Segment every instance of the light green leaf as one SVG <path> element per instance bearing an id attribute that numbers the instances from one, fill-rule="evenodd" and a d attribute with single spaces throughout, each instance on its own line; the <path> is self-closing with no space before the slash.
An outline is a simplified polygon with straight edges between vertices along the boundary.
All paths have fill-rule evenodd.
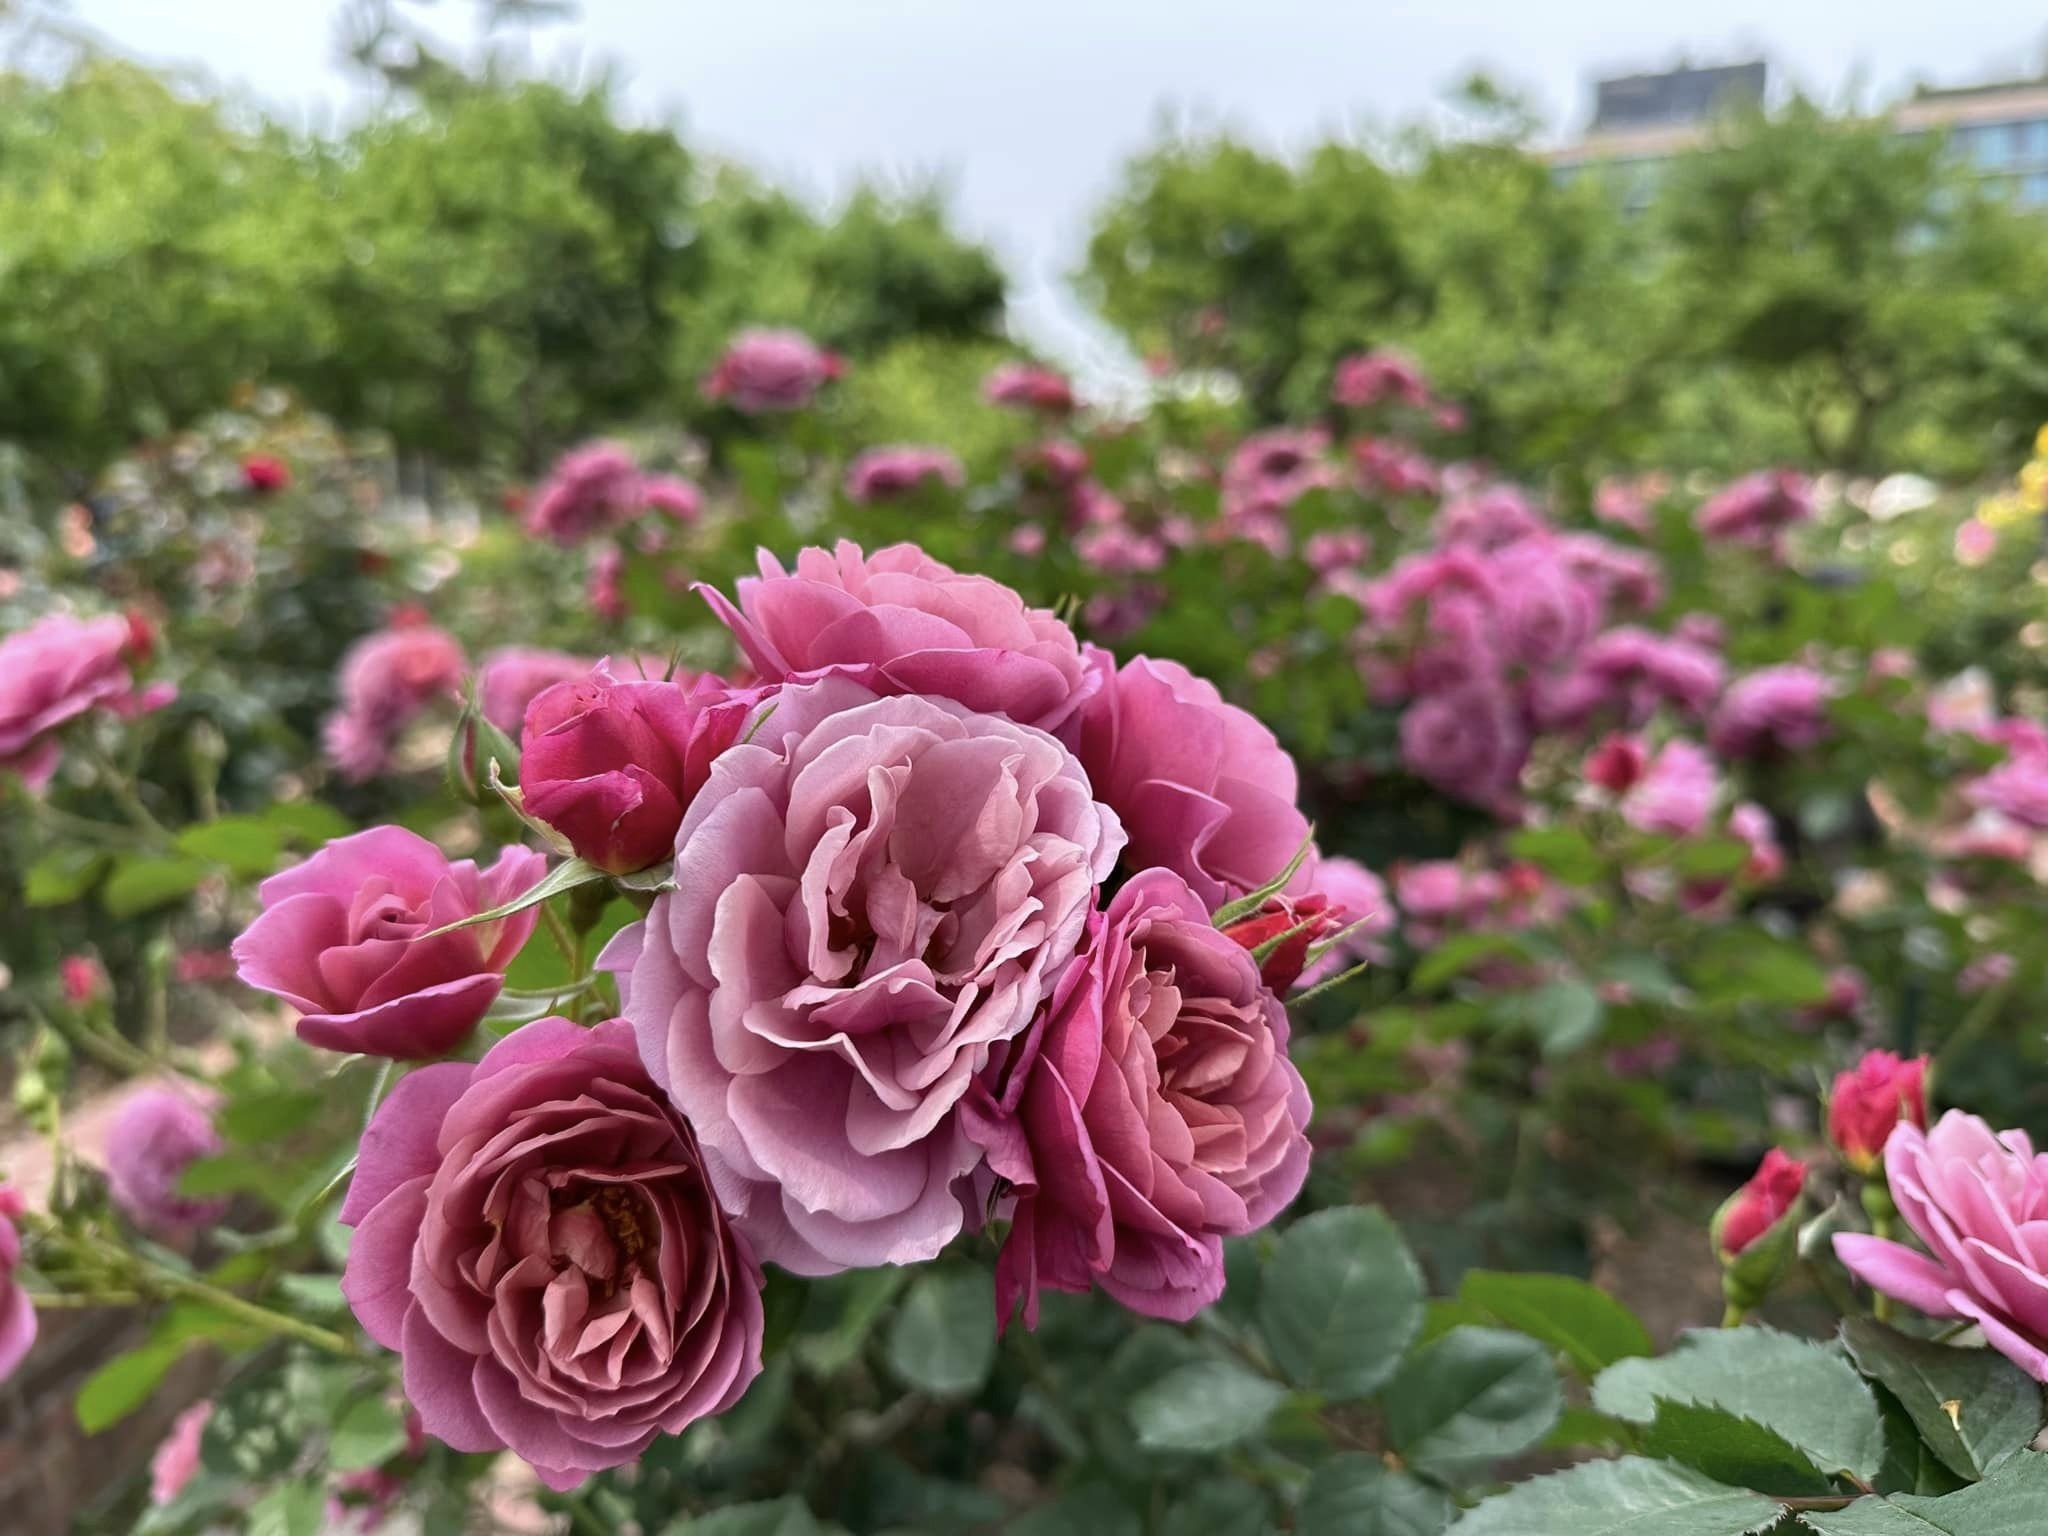
<path id="1" fill-rule="evenodd" d="M 1777 1502 L 1756 1493 L 1723 1486 L 1691 1470 L 1641 1458 L 1593 1462 L 1524 1483 L 1475 1507 L 1453 1528 L 1454 1536 L 1755 1536 L 1777 1524 L 1784 1510 Z"/>
<path id="2" fill-rule="evenodd" d="M 1567 826 L 1522 829 L 1509 839 L 1508 850 L 1512 857 L 1535 864 L 1568 885 L 1583 886 L 1594 884 L 1602 873 L 1602 861 L 1584 833 Z"/>
<path id="3" fill-rule="evenodd" d="M 1842 1338 L 1858 1368 L 1887 1387 L 1906 1410 L 1926 1444 L 1962 1479 L 1979 1481 L 2027 1446 L 2041 1429 L 2044 1415 L 2041 1386 L 2001 1355 L 1987 1348 L 1958 1348 L 1910 1337 L 1868 1318 L 1856 1318 L 1843 1323 Z"/>
<path id="4" fill-rule="evenodd" d="M 176 836 L 178 851 L 191 857 L 224 865 L 241 877 L 263 877 L 274 871 L 285 849 L 285 830 L 263 818 L 240 816 L 189 826 Z"/>
<path id="5" fill-rule="evenodd" d="M 1640 1448 L 1644 1454 L 1684 1464 L 1721 1482 L 1774 1495 L 1823 1495 L 1833 1491 L 1833 1483 L 1802 1451 L 1765 1426 L 1717 1407 L 1659 1400 L 1655 1419 L 1642 1437 Z"/>
<path id="6" fill-rule="evenodd" d="M 1667 1357 L 1625 1360 L 1603 1372 L 1593 1385 L 1594 1406 L 1604 1413 L 1646 1425 L 1656 1418 L 1658 1398 L 1711 1406 L 1758 1422 L 1801 1450 L 1825 1473 L 1848 1472 L 1867 1481 L 1876 1476 L 1883 1460 L 1883 1430 L 1874 1396 L 1850 1364 L 1834 1349 L 1764 1327 L 1692 1331 Z"/>
<path id="7" fill-rule="evenodd" d="M 1338 1399 L 1365 1397 L 1390 1379 L 1422 1322 L 1424 1288 L 1420 1271 L 1392 1222 L 1378 1209 L 1351 1207 L 1320 1212 L 1295 1222 L 1283 1235 L 1263 1275 L 1259 1311 L 1260 1327 L 1276 1361 L 1293 1384 Z"/>
<path id="8" fill-rule="evenodd" d="M 982 1267 L 950 1266 L 923 1271 L 912 1283 L 890 1329 L 885 1357 L 894 1373 L 908 1385 L 940 1397 L 965 1396 L 981 1388 L 993 1364 L 996 1340 L 993 1277 Z"/>
<path id="9" fill-rule="evenodd" d="M 1414 968 L 1410 981 L 1417 992 L 1432 992 L 1486 960 L 1504 956 L 1526 957 L 1531 948 L 1524 938 L 1512 933 L 1463 933 L 1448 939 L 1431 950 Z"/>
<path id="10" fill-rule="evenodd" d="M 206 861 L 187 857 L 152 856 L 120 859 L 100 893 L 102 905 L 112 917 L 127 919 L 181 900 L 206 879 L 214 867 Z"/>
<path id="11" fill-rule="evenodd" d="M 1176 1368 L 1132 1397 L 1127 1409 L 1141 1445 L 1149 1449 L 1168 1451 L 1215 1451 L 1239 1443 L 1260 1432 L 1286 1393 L 1283 1387 L 1229 1360 L 1199 1360 Z"/>
<path id="12" fill-rule="evenodd" d="M 54 850 L 35 861 L 24 876 L 24 897 L 27 907 L 38 908 L 60 905 L 80 899 L 96 884 L 109 866 L 110 858 L 103 852 L 68 845 Z"/>
<path id="13" fill-rule="evenodd" d="M 1582 980 L 1558 979 L 1526 991 L 1506 993 L 1494 1007 L 1493 1015 L 1505 1024 L 1528 1030 L 1536 1039 L 1543 1055 L 1550 1060 L 1567 1056 L 1597 1036 L 1605 1009 L 1597 993 Z"/>
<path id="14" fill-rule="evenodd" d="M 335 1470 L 346 1472 L 379 1466 L 404 1449 L 407 1439 L 404 1417 L 395 1404 L 380 1396 L 368 1396 L 356 1400 L 335 1424 L 329 1443 L 329 1463 Z"/>
<path id="15" fill-rule="evenodd" d="M 608 879 L 607 873 L 573 856 L 555 866 L 530 888 L 506 903 L 422 934 L 417 938 L 425 939 L 503 919 L 528 909 L 564 892 Z"/>
<path id="16" fill-rule="evenodd" d="M 1414 1352 L 1383 1394 L 1389 1437 L 1406 1462 L 1427 1473 L 1450 1472 L 1520 1453 L 1541 1441 L 1557 1421 L 1563 1405 L 1562 1390 L 1548 1350 L 1533 1339 L 1503 1330 L 1461 1327 Z"/>
<path id="17" fill-rule="evenodd" d="M 189 1337 L 152 1338 L 140 1346 L 115 1357 L 89 1376 L 77 1392 L 74 1407 L 80 1426 L 88 1433 L 96 1433 L 122 1420 L 146 1402 L 170 1369 L 196 1340 Z"/>
<path id="18" fill-rule="evenodd" d="M 1897 1494 L 1884 1498 L 1864 1498 L 1837 1512 L 1802 1512 L 1800 1519 L 1818 1536 L 2041 1536 L 2048 1527 L 2048 1456 L 2028 1451 L 2007 1461 L 1993 1476 L 1980 1484 L 1938 1497 Z"/>
<path id="19" fill-rule="evenodd" d="M 1446 1495 L 1399 1470 L 1390 1469 L 1374 1457 L 1345 1453 L 1318 1464 L 1302 1497 L 1297 1524 L 1298 1531 L 1343 1533 L 1347 1536 L 1439 1536 L 1448 1526 L 1455 1508 Z"/>
<path id="20" fill-rule="evenodd" d="M 1576 1372 L 1589 1380 L 1601 1370 L 1623 1358 L 1651 1355 L 1654 1347 L 1648 1331 L 1627 1307 L 1590 1283 L 1570 1276 L 1547 1274 L 1513 1274 L 1476 1270 L 1467 1272 L 1460 1286 L 1459 1301 L 1509 1328 L 1539 1339 L 1567 1358 Z"/>
<path id="21" fill-rule="evenodd" d="M 244 1528 L 245 1536 L 320 1536 L 325 1519 L 326 1495 L 324 1488 L 316 1482 L 297 1481 L 274 1486 L 250 1507 Z"/>
<path id="22" fill-rule="evenodd" d="M 315 848 L 347 835 L 355 829 L 345 815 L 325 804 L 313 800 L 274 803 L 262 813 L 259 819 L 282 836 L 291 845 L 303 848 Z"/>

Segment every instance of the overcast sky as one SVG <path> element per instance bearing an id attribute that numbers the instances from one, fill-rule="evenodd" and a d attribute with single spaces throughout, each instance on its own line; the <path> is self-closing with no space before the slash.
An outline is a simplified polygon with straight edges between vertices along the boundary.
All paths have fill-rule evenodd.
<path id="1" fill-rule="evenodd" d="M 821 196 L 862 172 L 943 173 L 965 226 L 993 242 L 1015 275 L 1019 331 L 1085 366 L 1098 345 L 1061 291 L 1080 255 L 1088 211 L 1110 186 L 1121 158 L 1147 142 L 1167 109 L 1223 121 L 1280 146 L 1355 127 L 1395 125 L 1430 110 L 1451 83 L 1478 66 L 1534 95 L 1560 134 L 1584 123 L 1590 77 L 1605 72 L 1768 55 L 1780 76 L 1828 99 L 1885 99 L 1920 79 L 1950 83 L 2031 73 L 2041 65 L 2048 21 L 2024 0 L 1746 0 L 1681 7 L 1630 0 L 991 0 L 584 0 L 580 21 L 537 34 L 538 49 L 620 64 L 637 114 L 678 119 L 695 138 Z M 72 0 L 71 13 L 132 53 L 196 64 L 304 121 L 347 111 L 350 87 L 333 63 L 333 8 L 319 0 Z M 466 10 L 457 0 L 418 13 L 452 25 Z"/>

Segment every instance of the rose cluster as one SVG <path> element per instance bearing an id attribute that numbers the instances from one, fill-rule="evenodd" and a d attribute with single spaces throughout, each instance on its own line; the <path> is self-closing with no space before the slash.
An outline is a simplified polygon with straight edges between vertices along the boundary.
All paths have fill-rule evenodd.
<path id="1" fill-rule="evenodd" d="M 1295 766 L 1268 730 L 1179 665 L 1138 656 L 1121 665 L 997 582 L 949 568 L 907 544 L 868 553 L 842 542 L 705 597 L 739 643 L 755 680 L 622 677 L 605 664 L 533 691 L 520 730 L 517 808 L 596 872 L 626 878 L 646 911 L 597 960 L 617 981 L 620 1016 L 592 1026 L 550 1017 L 514 1030 L 478 1060 L 442 1059 L 403 1075 L 366 1130 L 342 1218 L 356 1228 L 344 1289 L 366 1332 L 402 1354 L 407 1392 L 429 1432 L 463 1451 L 510 1447 L 559 1487 L 636 1458 L 653 1439 L 733 1404 L 762 1366 L 761 1264 L 807 1275 L 932 1259 L 963 1231 L 1006 1222 L 998 1263 L 998 1310 L 1036 1322 L 1041 1291 L 1099 1289 L 1148 1316 L 1185 1320 L 1222 1293 L 1224 1240 L 1268 1224 L 1302 1188 L 1309 1160 L 1307 1088 L 1290 1059 L 1285 990 L 1336 973 L 1386 928 L 1376 879 L 1345 860 L 1319 861 L 1295 798 Z M 292 1003 L 315 1045 L 407 1060 L 450 1057 L 484 1016 L 537 919 L 544 856 L 512 847 L 485 871 L 388 826 L 339 840 L 262 887 L 263 913 L 234 946 L 243 979 Z"/>

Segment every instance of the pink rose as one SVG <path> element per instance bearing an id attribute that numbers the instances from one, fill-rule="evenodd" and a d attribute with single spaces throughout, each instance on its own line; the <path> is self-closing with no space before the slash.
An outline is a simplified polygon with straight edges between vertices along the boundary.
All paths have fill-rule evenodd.
<path id="1" fill-rule="evenodd" d="M 428 624 L 407 622 L 377 631 L 355 642 L 342 657 L 338 677 L 339 705 L 322 726 L 326 756 L 349 781 L 362 782 L 388 769 L 392 748 L 407 727 L 436 702 L 459 700 L 465 664 L 462 648 L 449 634 Z"/>
<path id="2" fill-rule="evenodd" d="M 143 1084 L 126 1095 L 109 1127 L 106 1158 L 109 1195 L 115 1206 L 145 1232 L 164 1237 L 210 1225 L 225 1213 L 226 1201 L 180 1195 L 177 1184 L 192 1162 L 219 1153 L 223 1143 L 213 1121 L 212 1097 L 166 1083 Z"/>
<path id="3" fill-rule="evenodd" d="M 74 1008 L 84 1008 L 107 996 L 111 990 L 109 978 L 100 962 L 92 956 L 83 953 L 66 956 L 59 963 L 60 981 L 65 1001 Z"/>
<path id="4" fill-rule="evenodd" d="M 1806 666 L 1788 664 L 1762 668 L 1734 681 L 1716 709 L 1708 738 L 1716 754 L 1729 759 L 1758 756 L 1767 752 L 1798 752 L 1812 747 L 1829 735 L 1826 707 L 1834 688 L 1822 674 Z"/>
<path id="5" fill-rule="evenodd" d="M 162 701 L 135 691 L 127 663 L 133 638 L 128 620 L 117 614 L 86 620 L 55 612 L 0 641 L 0 772 L 12 770 L 37 789 L 47 782 L 59 759 L 54 733 L 69 722 L 96 708 L 108 708 L 127 715 Z"/>
<path id="6" fill-rule="evenodd" d="M 1789 470 L 1760 471 L 1731 484 L 1701 505 L 1696 516 L 1697 527 L 1708 538 L 1763 548 L 1774 548 L 1786 527 L 1812 518 L 1814 508 L 1811 486 L 1804 476 Z"/>
<path id="7" fill-rule="evenodd" d="M 645 477 L 640 483 L 639 498 L 643 509 L 659 511 L 679 522 L 687 524 L 696 522 L 702 514 L 702 493 L 694 484 L 675 476 L 658 475 Z"/>
<path id="8" fill-rule="evenodd" d="M 510 1449 L 530 1462 L 551 1488 L 573 1488 L 594 1471 L 635 1462 L 655 1439 L 733 1406 L 760 1370 L 763 1316 L 758 1265 L 721 1210 L 691 1127 L 647 1077 L 623 1020 L 587 1029 L 550 1017 L 511 1033 L 477 1063 L 439 1063 L 404 1076 L 367 1127 L 340 1220 L 355 1228 L 342 1288 L 366 1334 L 402 1355 L 405 1392 L 430 1434 L 463 1453 Z"/>
<path id="9" fill-rule="evenodd" d="M 745 414 L 762 414 L 795 411 L 808 406 L 823 385 L 843 373 L 843 362 L 834 354 L 821 349 L 800 332 L 787 329 L 749 329 L 736 335 L 715 367 L 702 382 L 701 391 L 706 399 L 725 402 Z"/>
<path id="10" fill-rule="evenodd" d="M 530 701 L 552 686 L 586 677 L 594 666 L 590 660 L 551 650 L 516 646 L 497 649 L 485 657 L 478 679 L 477 695 L 480 712 L 489 723 L 516 740 Z"/>
<path id="11" fill-rule="evenodd" d="M 1091 660 L 1105 683 L 1083 712 L 1078 752 L 1097 796 L 1115 810 L 1130 838 L 1129 864 L 1174 869 L 1212 909 L 1267 884 L 1287 866 L 1309 836 L 1306 820 L 1296 806 L 1297 776 L 1293 761 L 1266 727 L 1248 713 L 1223 701 L 1215 687 L 1174 662 L 1138 656 L 1113 673 L 1113 659 L 1091 647 Z M 1307 890 L 1312 872 L 1306 864 L 1289 890 Z"/>
<path id="12" fill-rule="evenodd" d="M 20 1217 L 26 1207 L 17 1189 L 0 1182 L 0 1382 L 4 1382 L 17 1369 L 34 1344 L 38 1330 L 37 1318 L 27 1292 L 15 1279 L 22 1260 L 22 1242 L 14 1219 Z"/>
<path id="13" fill-rule="evenodd" d="M 1090 462 L 1087 450 L 1069 439 L 1054 438 L 1032 445 L 1023 455 L 1024 467 L 1035 472 L 1056 487 L 1070 490 L 1088 474 Z"/>
<path id="14" fill-rule="evenodd" d="M 1663 601 L 1664 585 L 1660 563 L 1648 552 L 1619 545 L 1592 534 L 1566 533 L 1556 536 L 1552 545 L 1578 580 L 1590 588 L 1602 610 L 1640 614 L 1655 610 Z"/>
<path id="15" fill-rule="evenodd" d="M 525 847 L 507 847 L 487 873 L 468 860 L 450 864 L 431 842 L 399 827 L 379 827 L 333 841 L 303 863 L 265 880 L 259 890 L 263 911 L 231 946 L 244 983 L 282 998 L 300 1011 L 299 1037 L 320 1048 L 402 1059 L 441 1056 L 461 1042 L 493 1003 L 502 985 L 502 973 L 526 942 L 539 918 L 536 909 L 422 940 L 420 935 L 504 904 L 535 885 L 545 871 L 545 857 Z"/>
<path id="16" fill-rule="evenodd" d="M 1715 1218 L 1713 1238 L 1716 1251 L 1731 1259 L 1744 1253 L 1787 1216 L 1802 1196 L 1809 1165 L 1774 1147 L 1767 1152 L 1756 1173 L 1724 1206 Z"/>
<path id="17" fill-rule="evenodd" d="M 713 758 L 740 736 L 757 701 L 750 695 L 732 695 L 713 677 L 688 688 L 675 681 L 619 680 L 604 662 L 587 676 L 546 689 L 529 704 L 523 728 L 520 779 L 524 810 L 561 834 L 579 856 L 609 873 L 630 873 L 669 858 L 686 807 L 705 781 Z"/>
<path id="18" fill-rule="evenodd" d="M 1371 547 L 1370 537 L 1359 529 L 1321 531 L 1311 535 L 1303 545 L 1303 558 L 1312 569 L 1325 574 L 1335 570 L 1360 564 L 1368 557 Z"/>
<path id="19" fill-rule="evenodd" d="M 1344 357 L 1337 366 L 1330 397 L 1336 404 L 1354 409 L 1368 408 L 1391 400 L 1420 409 L 1431 402 L 1431 391 L 1419 365 L 1404 354 L 1384 348 Z"/>
<path id="20" fill-rule="evenodd" d="M 1930 1132 L 1904 1121 L 1891 1132 L 1883 1153 L 1889 1190 L 1903 1219 L 1929 1250 L 1926 1254 L 1874 1236 L 1845 1232 L 1834 1237 L 1835 1253 L 1850 1270 L 1875 1289 L 1932 1317 L 1974 1321 L 1990 1344 L 2037 1381 L 2048 1382 L 2048 1267 L 2036 1238 L 2048 1222 L 2048 1155 L 2037 1155 L 2024 1130 L 1995 1132 L 1979 1117 L 1950 1110 Z"/>
<path id="21" fill-rule="evenodd" d="M 957 457 L 943 449 L 909 446 L 873 448 L 859 455 L 847 469 L 844 488 L 849 500 L 866 505 L 902 498 L 928 484 L 959 488 L 965 481 L 965 472 Z"/>
<path id="22" fill-rule="evenodd" d="M 1542 712 L 1547 725 L 1577 724 L 1595 715 L 1609 715 L 1630 726 L 1643 724 L 1663 705 L 1689 716 L 1703 715 L 1721 692 L 1726 666 L 1716 653 L 1699 645 L 1632 626 L 1618 626 L 1595 636 L 1579 655 L 1572 678 Z"/>
<path id="23" fill-rule="evenodd" d="M 1402 496 L 1435 494 L 1441 482 L 1437 466 L 1420 452 L 1394 440 L 1365 438 L 1353 443 L 1352 454 L 1362 488 L 1366 493 Z"/>
<path id="24" fill-rule="evenodd" d="M 1183 1322 L 1221 1295 L 1224 1279 L 1221 1240 L 1267 1225 L 1298 1194 L 1310 1163 L 1308 1090 L 1287 1056 L 1289 1029 L 1285 1012 L 1246 951 L 1212 926 L 1204 901 L 1169 870 L 1150 869 L 1133 877 L 1090 925 L 1089 947 L 1063 980 L 1030 1060 L 1011 1091 L 1029 1158 L 996 1274 L 998 1315 L 1006 1320 L 1021 1297 L 1027 1326 L 1035 1326 L 1040 1287 L 1079 1292 L 1097 1284 L 1125 1305 L 1147 1316 Z"/>
<path id="25" fill-rule="evenodd" d="M 759 558 L 760 576 L 737 582 L 737 606 L 711 588 L 699 588 L 765 682 L 813 678 L 831 671 L 843 672 L 880 694 L 921 693 L 948 697 L 975 711 L 1001 713 L 1020 723 L 1050 730 L 1060 729 L 1097 685 L 1070 630 L 1047 610 L 1028 608 L 1015 592 L 988 577 L 959 573 L 910 544 L 893 545 L 866 557 L 855 543 L 843 540 L 831 551 L 813 547 L 799 552 L 793 573 L 764 551 Z"/>
<path id="26" fill-rule="evenodd" d="M 1606 736 L 1585 760 L 1581 771 L 1587 782 L 1615 795 L 1625 794 L 1640 780 L 1648 767 L 1649 755 L 1647 747 L 1639 737 L 1616 731 Z"/>
<path id="27" fill-rule="evenodd" d="M 1234 453 L 1222 476 L 1222 504 L 1225 517 L 1248 519 L 1276 516 L 1311 490 L 1337 484 L 1336 470 L 1328 461 L 1329 436 L 1320 430 L 1273 429 L 1247 437 Z"/>
<path id="28" fill-rule="evenodd" d="M 627 448 L 609 440 L 586 443 L 560 457 L 527 507 L 524 526 L 528 532 L 566 547 L 630 520 L 642 507 L 642 479 L 638 462 Z"/>
<path id="29" fill-rule="evenodd" d="M 1595 590 L 1575 572 L 1560 543 L 1545 539 L 1524 539 L 1495 552 L 1490 559 L 1500 597 L 1495 621 L 1502 655 L 1524 668 L 1542 668 L 1566 662 L 1582 648 L 1600 625 L 1601 603 Z"/>
<path id="30" fill-rule="evenodd" d="M 1827 1103 L 1827 1129 L 1830 1142 L 1852 1167 L 1866 1176 L 1874 1172 L 1894 1130 L 1903 1122 L 1925 1130 L 1927 1123 L 1927 1077 L 1932 1064 L 1927 1056 L 1904 1059 L 1892 1052 L 1879 1050 L 1867 1052 L 1854 1068 L 1837 1075 Z"/>
<path id="31" fill-rule="evenodd" d="M 1650 761 L 1642 778 L 1620 801 L 1620 815 L 1631 826 L 1648 833 L 1682 838 L 1696 836 L 1704 828 L 1722 788 L 1713 760 L 1698 745 L 1680 738 L 1665 743 Z"/>
<path id="32" fill-rule="evenodd" d="M 2028 753 L 2015 756 L 1966 784 L 1963 795 L 1973 806 L 2035 829 L 2048 829 L 2048 756 Z"/>
<path id="33" fill-rule="evenodd" d="M 624 1002 L 650 1070 L 696 1127 L 721 1198 L 762 1257 L 801 1274 L 932 1258 L 963 1228 L 963 1206 L 953 1187 L 981 1156 L 954 1112 L 971 1085 L 1024 1031 L 1081 940 L 1084 923 L 1124 841 L 1114 817 L 1095 801 L 1080 766 L 1053 737 L 942 698 L 880 697 L 845 676 L 784 688 L 754 741 L 727 749 L 687 811 L 676 840 L 677 890 L 659 897 L 640 931 Z"/>
<path id="34" fill-rule="evenodd" d="M 1075 409 L 1076 401 L 1071 383 L 1058 372 L 1025 363 L 1007 363 L 994 368 L 983 384 L 983 397 L 992 403 L 1034 411 L 1051 416 L 1063 416 Z"/>
<path id="35" fill-rule="evenodd" d="M 1527 735 L 1516 715 L 1512 698 L 1499 684 L 1477 681 L 1425 697 L 1410 706 L 1399 721 L 1402 762 L 1410 772 L 1443 793 L 1504 815 L 1512 814 L 1517 803 L 1521 770 L 1527 754 Z"/>
<path id="36" fill-rule="evenodd" d="M 203 1434 L 215 1408 L 211 1399 L 204 1399 L 187 1407 L 174 1420 L 170 1429 L 153 1454 L 150 1464 L 152 1504 L 159 1507 L 171 1504 L 199 1471 Z"/>
<path id="37" fill-rule="evenodd" d="M 1550 532 L 1548 523 L 1523 491 L 1513 485 L 1491 485 L 1453 500 L 1441 509 L 1436 526 L 1437 542 L 1446 547 L 1464 547 L 1494 552 Z"/>

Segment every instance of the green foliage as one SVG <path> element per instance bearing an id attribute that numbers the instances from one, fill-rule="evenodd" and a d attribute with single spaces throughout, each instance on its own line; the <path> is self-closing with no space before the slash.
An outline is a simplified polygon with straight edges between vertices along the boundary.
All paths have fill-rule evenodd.
<path id="1" fill-rule="evenodd" d="M 1377 1210 L 1343 1209 L 1310 1216 L 1288 1229 L 1262 1278 L 1259 1307 L 1262 1326 L 1279 1365 L 1293 1384 L 1340 1398 L 1365 1396 L 1385 1384 L 1421 1323 L 1422 1282 L 1420 1274 L 1394 1226 Z"/>

